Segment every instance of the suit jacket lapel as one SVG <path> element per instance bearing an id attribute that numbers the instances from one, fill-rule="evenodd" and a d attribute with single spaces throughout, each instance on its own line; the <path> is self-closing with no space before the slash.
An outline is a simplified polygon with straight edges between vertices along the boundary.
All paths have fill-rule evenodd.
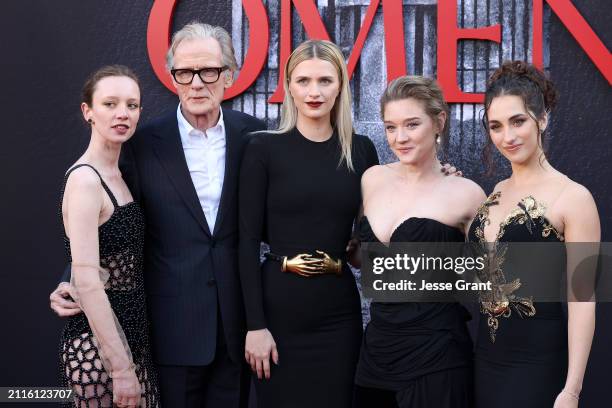
<path id="1" fill-rule="evenodd" d="M 226 141 L 226 151 L 224 179 L 217 217 L 215 224 L 213 235 L 217 234 L 228 209 L 228 205 L 227 201 L 232 198 L 231 191 L 233 191 L 237 182 L 237 174 L 239 170 L 240 163 L 239 156 L 241 139 L 244 126 L 242 122 L 235 119 L 232 111 L 223 109 L 224 120 Z"/>
<path id="2" fill-rule="evenodd" d="M 153 143 L 154 150 L 157 156 L 178 193 L 185 203 L 194 217 L 201 226 L 207 235 L 212 236 L 190 175 L 181 141 L 176 114 L 175 114 L 165 122 L 154 132 Z"/>

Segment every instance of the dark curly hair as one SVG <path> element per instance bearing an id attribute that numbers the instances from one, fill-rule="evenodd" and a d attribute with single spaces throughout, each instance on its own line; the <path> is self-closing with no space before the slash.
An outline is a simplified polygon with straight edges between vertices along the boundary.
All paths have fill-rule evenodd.
<path id="1" fill-rule="evenodd" d="M 538 142 L 543 143 L 544 135 L 539 126 L 539 121 L 557 105 L 558 93 L 552 82 L 547 75 L 533 65 L 523 61 L 505 61 L 488 79 L 485 93 L 484 110 L 482 121 L 483 126 L 487 135 L 489 134 L 487 113 L 494 98 L 505 95 L 519 96 L 522 100 L 528 114 L 536 123 L 538 133 L 542 135 Z M 483 153 L 483 159 L 489 175 L 493 169 L 492 151 L 493 144 L 489 135 Z"/>

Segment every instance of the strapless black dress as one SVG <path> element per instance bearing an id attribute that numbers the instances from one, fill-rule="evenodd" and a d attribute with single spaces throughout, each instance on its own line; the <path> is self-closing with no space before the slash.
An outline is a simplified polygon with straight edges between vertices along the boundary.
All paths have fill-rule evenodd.
<path id="1" fill-rule="evenodd" d="M 560 302 L 532 302 L 529 291 L 530 277 L 515 270 L 517 265 L 535 262 L 529 259 L 518 259 L 523 255 L 513 247 L 508 245 L 501 268 L 504 277 L 490 277 L 494 284 L 504 284 L 520 273 L 522 277 L 521 287 L 512 294 L 514 299 L 505 310 L 501 312 L 493 308 L 481 297 L 481 312 L 475 350 L 475 403 L 478 408 L 507 408 L 514 407 L 531 408 L 552 407 L 557 396 L 564 386 L 567 372 L 567 318 Z M 545 216 L 545 206 L 531 197 L 526 197 L 519 202 L 516 207 L 502 222 L 495 240 L 497 245 L 509 242 L 534 243 L 545 242 L 558 243 L 565 240 Z M 496 192 L 488 197 L 481 207 L 468 232 L 468 238 L 470 242 L 485 243 L 484 228 L 489 222 L 489 207 L 496 205 L 502 193 Z M 557 284 L 561 284 L 561 272 L 566 270 L 566 253 L 563 245 L 552 245 L 557 253 L 546 258 L 546 270 L 559 270 Z"/>
<path id="2" fill-rule="evenodd" d="M 364 335 L 356 377 L 355 406 L 360 407 L 375 406 L 379 407 L 442 408 L 472 407 L 472 343 L 465 324 L 470 315 L 464 307 L 456 303 L 385 303 L 373 302 L 371 306 L 371 318 Z M 464 234 L 458 229 L 428 218 L 409 218 L 397 227 L 391 236 L 390 242 L 464 242 Z M 361 242 L 380 242 L 373 232 L 367 218 L 363 216 L 360 226 Z"/>

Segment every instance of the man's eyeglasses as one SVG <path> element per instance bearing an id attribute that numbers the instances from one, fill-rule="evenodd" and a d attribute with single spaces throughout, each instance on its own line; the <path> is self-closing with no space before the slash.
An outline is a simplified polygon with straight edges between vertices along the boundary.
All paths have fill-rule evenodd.
<path id="1" fill-rule="evenodd" d="M 197 74 L 203 83 L 208 84 L 215 83 L 219 79 L 221 72 L 229 68 L 226 66 L 221 67 L 208 67 L 197 70 L 184 68 L 185 69 L 171 69 L 170 71 L 172 75 L 176 82 L 180 84 L 185 85 L 191 84 L 195 75 Z"/>

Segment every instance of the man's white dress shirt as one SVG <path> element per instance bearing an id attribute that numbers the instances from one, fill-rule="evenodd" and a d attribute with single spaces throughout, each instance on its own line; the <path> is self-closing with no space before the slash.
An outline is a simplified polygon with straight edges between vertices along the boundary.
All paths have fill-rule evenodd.
<path id="1" fill-rule="evenodd" d="M 193 127 L 184 117 L 179 103 L 177 111 L 178 127 L 185 156 L 190 175 L 211 233 L 213 233 L 221 195 L 224 178 L 226 147 L 225 126 L 221 109 L 217 124 L 203 132 Z"/>

